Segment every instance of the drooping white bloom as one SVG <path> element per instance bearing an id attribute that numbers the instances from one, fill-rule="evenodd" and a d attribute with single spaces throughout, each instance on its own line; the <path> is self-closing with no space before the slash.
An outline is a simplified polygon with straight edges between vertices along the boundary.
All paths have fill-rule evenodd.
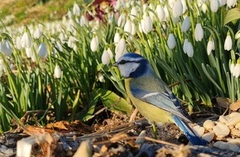
<path id="1" fill-rule="evenodd" d="M 119 42 L 121 38 L 120 34 L 117 32 L 116 32 L 114 36 L 114 42 L 115 44 Z"/>
<path id="2" fill-rule="evenodd" d="M 79 16 L 80 14 L 80 8 L 76 2 L 73 7 L 73 15 Z"/>
<path id="3" fill-rule="evenodd" d="M 70 36 L 68 40 L 68 44 L 67 42 L 68 47 L 72 48 L 73 50 L 75 46 L 76 48 L 76 42 L 79 40 L 73 36 Z"/>
<path id="4" fill-rule="evenodd" d="M 152 20 L 149 16 L 148 14 L 144 14 L 143 17 L 143 19 L 141 21 L 141 28 L 144 33 L 147 34 L 153 29 L 153 24 Z"/>
<path id="5" fill-rule="evenodd" d="M 97 78 L 100 82 L 104 83 L 105 81 L 103 74 L 100 72 L 97 73 Z"/>
<path id="6" fill-rule="evenodd" d="M 136 27 L 134 22 L 131 22 L 131 28 L 132 26 L 131 34 L 134 35 L 136 34 Z"/>
<path id="7" fill-rule="evenodd" d="M 32 43 L 30 35 L 26 32 L 24 32 L 24 33 L 21 40 L 22 46 L 22 48 L 30 48 Z"/>
<path id="8" fill-rule="evenodd" d="M 159 4 L 158 4 L 155 11 L 157 14 L 158 19 L 161 21 L 163 21 L 165 18 L 165 13 L 163 7 Z"/>
<path id="9" fill-rule="evenodd" d="M 197 41 L 201 41 L 203 39 L 204 33 L 202 26 L 200 23 L 197 23 L 195 29 L 195 40 Z"/>
<path id="10" fill-rule="evenodd" d="M 187 31 L 190 27 L 190 23 L 191 25 L 190 21 L 190 17 L 188 15 L 184 20 L 181 27 L 182 32 L 187 32 Z"/>
<path id="11" fill-rule="evenodd" d="M 224 49 L 228 51 L 230 51 L 232 48 L 232 39 L 229 32 L 228 34 L 227 32 L 227 36 L 224 43 Z"/>
<path id="12" fill-rule="evenodd" d="M 34 32 L 33 35 L 33 36 L 35 39 L 39 39 L 41 37 L 42 33 L 42 30 L 41 32 L 40 28 L 37 27 Z"/>
<path id="13" fill-rule="evenodd" d="M 22 48 L 21 37 L 19 36 L 17 36 L 15 42 L 15 47 L 19 50 Z"/>
<path id="14" fill-rule="evenodd" d="M 32 48 L 25 48 L 25 51 L 27 58 L 30 58 L 34 55 L 32 51 Z"/>
<path id="15" fill-rule="evenodd" d="M 188 55 L 188 57 L 193 57 L 194 52 L 193 48 L 192 43 L 187 40 L 189 39 L 185 39 L 184 41 L 183 48 L 184 53 Z"/>
<path id="16" fill-rule="evenodd" d="M 176 18 L 182 15 L 183 11 L 183 6 L 181 2 L 181 0 L 178 0 L 174 2 L 173 9 L 173 17 Z"/>
<path id="17" fill-rule="evenodd" d="M 237 79 L 240 75 L 240 59 L 238 59 L 237 63 L 234 68 L 233 71 L 233 77 L 234 75 Z"/>
<path id="18" fill-rule="evenodd" d="M 210 38 L 207 44 L 207 54 L 210 55 L 212 50 L 215 50 L 214 40 L 211 38 Z"/>
<path id="19" fill-rule="evenodd" d="M 61 78 L 62 72 L 60 66 L 57 64 L 56 63 L 54 70 L 54 78 L 58 78 L 56 79 Z"/>
<path id="20" fill-rule="evenodd" d="M 136 6 L 133 6 L 131 9 L 130 16 L 131 20 L 134 20 L 138 15 L 139 14 Z"/>
<path id="21" fill-rule="evenodd" d="M 220 7 L 224 6 L 227 2 L 227 0 L 219 0 L 219 5 Z"/>
<path id="22" fill-rule="evenodd" d="M 125 52 L 126 54 L 126 42 L 124 38 L 121 38 L 117 45 L 116 44 L 115 53 L 115 61 L 117 61 Z"/>
<path id="23" fill-rule="evenodd" d="M 235 38 L 236 40 L 240 38 L 240 30 L 235 34 Z"/>
<path id="24" fill-rule="evenodd" d="M 45 44 L 46 43 L 41 43 L 39 47 L 38 48 L 37 52 L 38 56 L 42 58 L 46 58 L 48 54 L 47 48 Z"/>
<path id="25" fill-rule="evenodd" d="M 227 0 L 227 6 L 230 8 L 234 7 L 237 3 L 237 0 Z"/>
<path id="26" fill-rule="evenodd" d="M 230 69 L 230 73 L 234 74 L 233 73 L 235 67 L 235 65 L 232 61 L 229 68 Z"/>
<path id="27" fill-rule="evenodd" d="M 203 3 L 201 7 L 201 8 L 204 14 L 205 12 L 206 14 L 207 9 L 208 11 L 208 5 L 207 7 L 206 3 Z"/>
<path id="28" fill-rule="evenodd" d="M 99 41 L 97 36 L 95 34 L 91 41 L 90 47 L 93 52 L 97 51 L 99 45 Z"/>
<path id="29" fill-rule="evenodd" d="M 80 19 L 80 23 L 79 21 L 81 27 L 82 26 L 89 24 L 88 23 L 86 18 L 83 14 Z"/>
<path id="30" fill-rule="evenodd" d="M 4 39 L 0 44 L 0 52 L 3 54 L 8 56 L 12 54 L 12 48 L 9 42 L 9 41 Z"/>
<path id="31" fill-rule="evenodd" d="M 128 33 L 131 33 L 132 31 L 132 21 L 129 19 L 128 18 L 124 26 L 124 31 Z"/>
<path id="32" fill-rule="evenodd" d="M 111 59 L 109 54 L 108 51 L 109 50 L 104 50 L 103 54 L 102 55 L 101 60 L 103 64 L 108 65 L 109 64 Z"/>
<path id="33" fill-rule="evenodd" d="M 125 14 L 121 14 L 118 19 L 117 24 L 119 27 L 123 27 L 125 25 L 126 19 L 126 15 Z"/>
<path id="34" fill-rule="evenodd" d="M 69 19 L 72 19 L 73 18 L 73 14 L 71 10 L 68 10 L 67 14 Z"/>
<path id="35" fill-rule="evenodd" d="M 168 37 L 167 43 L 169 48 L 172 49 L 176 46 L 176 41 L 174 36 L 171 32 Z"/>
<path id="36" fill-rule="evenodd" d="M 212 12 L 217 12 L 218 8 L 219 8 L 219 4 L 218 0 L 210 0 L 210 8 Z"/>

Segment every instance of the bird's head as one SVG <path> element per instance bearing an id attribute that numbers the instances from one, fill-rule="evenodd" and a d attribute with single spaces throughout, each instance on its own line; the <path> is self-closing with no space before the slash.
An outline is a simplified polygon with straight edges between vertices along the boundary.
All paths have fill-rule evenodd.
<path id="1" fill-rule="evenodd" d="M 151 68 L 149 62 L 144 58 L 140 55 L 135 53 L 127 53 L 120 57 L 114 65 L 118 67 L 122 76 L 125 78 L 136 78 L 141 76 L 147 73 Z"/>

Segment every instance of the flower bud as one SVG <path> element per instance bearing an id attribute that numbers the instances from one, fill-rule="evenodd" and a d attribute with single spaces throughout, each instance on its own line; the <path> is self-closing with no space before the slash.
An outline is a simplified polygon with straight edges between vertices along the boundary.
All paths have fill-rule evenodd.
<path id="1" fill-rule="evenodd" d="M 56 79 L 61 78 L 61 71 L 62 73 L 60 66 L 58 64 L 55 66 L 54 73 L 54 78 L 58 78 Z"/>
<path id="2" fill-rule="evenodd" d="M 172 49 L 176 46 L 176 41 L 174 36 L 171 32 L 171 34 L 169 34 L 167 42 L 169 48 Z"/>
<path id="3" fill-rule="evenodd" d="M 181 2 L 181 0 L 176 0 L 178 1 L 175 1 L 173 8 L 173 17 L 176 18 L 182 15 L 183 11 L 183 6 Z"/>
<path id="4" fill-rule="evenodd" d="M 204 34 L 202 26 L 200 23 L 197 23 L 195 29 L 195 40 L 197 41 L 201 41 L 203 38 Z"/>
<path id="5" fill-rule="evenodd" d="M 182 24 L 181 30 L 183 31 L 181 32 L 185 32 L 183 33 L 187 32 L 187 31 L 190 27 L 190 19 L 188 15 L 184 20 Z"/>
<path id="6" fill-rule="evenodd" d="M 3 40 L 0 44 L 0 52 L 3 54 L 8 56 L 12 54 L 12 49 L 10 44 L 8 40 Z"/>
<path id="7" fill-rule="evenodd" d="M 146 34 L 148 34 L 153 28 L 153 24 L 152 20 L 148 14 L 144 14 L 143 19 L 141 21 L 141 25 L 142 31 Z"/>
<path id="8" fill-rule="evenodd" d="M 207 54 L 210 55 L 212 50 L 215 50 L 214 40 L 210 37 L 210 38 L 207 44 Z"/>
<path id="9" fill-rule="evenodd" d="M 80 8 L 76 2 L 73 7 L 73 15 L 79 16 L 80 14 Z"/>
<path id="10" fill-rule="evenodd" d="M 98 37 L 95 35 L 92 39 L 90 45 L 90 47 L 93 52 L 97 51 L 99 44 Z"/>
<path id="11" fill-rule="evenodd" d="M 212 12 L 217 12 L 218 8 L 219 8 L 219 4 L 218 0 L 210 0 L 210 8 Z"/>
<path id="12" fill-rule="evenodd" d="M 115 61 L 117 61 L 121 55 L 122 56 L 125 52 L 126 54 L 126 43 L 124 38 L 121 38 L 119 42 L 116 46 L 115 51 Z"/>
<path id="13" fill-rule="evenodd" d="M 224 49 L 228 51 L 230 51 L 232 48 L 232 39 L 229 32 L 228 31 L 227 36 L 224 43 Z"/>
<path id="14" fill-rule="evenodd" d="M 46 58 L 48 53 L 47 50 L 47 48 L 45 44 L 43 43 L 42 42 L 38 48 L 37 52 L 38 56 L 42 58 Z"/>

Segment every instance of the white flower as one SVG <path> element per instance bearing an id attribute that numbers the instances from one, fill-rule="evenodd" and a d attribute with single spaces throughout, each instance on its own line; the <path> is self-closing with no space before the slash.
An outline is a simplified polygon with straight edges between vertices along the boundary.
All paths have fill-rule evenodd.
<path id="1" fill-rule="evenodd" d="M 157 14 L 158 19 L 161 21 L 163 21 L 165 18 L 165 12 L 163 8 L 160 4 L 158 4 L 155 11 Z"/>
<path id="2" fill-rule="evenodd" d="M 132 26 L 131 34 L 134 35 L 136 34 L 136 27 L 134 22 L 131 22 L 131 28 Z"/>
<path id="3" fill-rule="evenodd" d="M 24 32 L 24 33 L 21 40 L 22 46 L 24 48 L 30 48 L 32 43 L 30 35 L 26 32 Z"/>
<path id="4" fill-rule="evenodd" d="M 27 58 L 32 58 L 33 54 L 34 55 L 32 51 L 32 48 L 27 48 L 26 46 L 25 51 Z"/>
<path id="5" fill-rule="evenodd" d="M 240 37 L 240 29 L 235 35 L 235 39 L 239 39 Z"/>
<path id="6" fill-rule="evenodd" d="M 228 51 L 230 51 L 232 48 L 232 39 L 229 32 L 228 34 L 227 32 L 227 36 L 224 43 L 224 49 Z"/>
<path id="7" fill-rule="evenodd" d="M 128 33 L 131 33 L 132 31 L 132 21 L 129 20 L 131 19 L 127 19 L 127 20 L 124 26 L 124 31 Z"/>
<path id="8" fill-rule="evenodd" d="M 54 78 L 58 78 L 56 79 L 61 78 L 61 74 L 62 72 L 60 66 L 57 64 L 54 69 Z"/>
<path id="9" fill-rule="evenodd" d="M 203 3 L 201 7 L 201 8 L 204 14 L 205 12 L 206 14 L 207 9 L 208 11 L 208 5 L 207 7 L 206 3 Z"/>
<path id="10" fill-rule="evenodd" d="M 70 10 L 68 10 L 67 14 L 69 19 L 72 19 L 73 15 L 72 11 Z"/>
<path id="11" fill-rule="evenodd" d="M 12 54 L 12 49 L 10 44 L 8 40 L 3 40 L 0 44 L 0 52 L 5 55 L 9 55 L 8 56 Z"/>
<path id="12" fill-rule="evenodd" d="M 80 14 L 80 8 L 76 2 L 73 7 L 73 15 L 79 16 Z"/>
<path id="13" fill-rule="evenodd" d="M 108 65 L 109 64 L 111 59 L 109 54 L 108 51 L 109 50 L 104 50 L 104 51 L 101 58 L 103 64 Z"/>
<path id="14" fill-rule="evenodd" d="M 39 39 L 41 37 L 42 33 L 40 29 L 38 28 L 34 31 L 33 36 L 35 39 Z"/>
<path id="15" fill-rule="evenodd" d="M 114 43 L 117 44 L 120 40 L 121 38 L 119 33 L 117 31 L 114 36 Z"/>
<path id="16" fill-rule="evenodd" d="M 141 25 L 142 31 L 146 34 L 148 34 L 153 28 L 153 24 L 152 19 L 148 16 L 150 15 L 145 14 L 143 17 L 143 19 L 141 21 Z"/>
<path id="17" fill-rule="evenodd" d="M 169 48 L 172 49 L 176 46 L 176 41 L 174 36 L 171 32 L 168 37 L 167 43 Z"/>
<path id="18" fill-rule="evenodd" d="M 197 23 L 195 29 L 195 40 L 197 41 L 201 41 L 203 38 L 204 34 L 202 26 L 200 23 Z"/>
<path id="19" fill-rule="evenodd" d="M 42 58 L 46 58 L 48 53 L 46 45 L 43 43 L 42 42 L 38 48 L 37 52 L 38 56 Z"/>
<path id="20" fill-rule="evenodd" d="M 98 72 L 97 77 L 100 82 L 104 83 L 105 81 L 103 74 L 100 72 Z"/>
<path id="21" fill-rule="evenodd" d="M 76 42 L 78 41 L 77 38 L 76 38 L 72 36 L 70 36 L 68 40 L 68 44 L 67 42 L 68 47 L 75 49 L 73 48 L 76 47 Z"/>
<path id="22" fill-rule="evenodd" d="M 188 15 L 184 20 L 182 24 L 181 30 L 183 31 L 181 32 L 187 32 L 187 31 L 190 27 L 190 23 L 191 25 L 190 21 L 190 17 Z"/>
<path id="23" fill-rule="evenodd" d="M 234 67 L 235 69 L 235 64 L 232 62 L 231 61 L 230 67 L 230 71 L 233 75 Z"/>
<path id="24" fill-rule="evenodd" d="M 229 8 L 233 7 L 237 4 L 237 0 L 227 0 L 227 5 Z"/>
<path id="25" fill-rule="evenodd" d="M 212 12 L 217 12 L 218 8 L 219 8 L 219 4 L 218 0 L 210 0 L 210 8 Z"/>
<path id="26" fill-rule="evenodd" d="M 227 2 L 227 0 L 219 0 L 219 5 L 220 7 L 224 6 Z"/>
<path id="27" fill-rule="evenodd" d="M 119 58 L 120 57 L 125 53 L 126 53 L 126 42 L 124 38 L 121 38 L 119 42 L 116 46 L 115 51 L 115 60 L 116 62 Z"/>
<path id="28" fill-rule="evenodd" d="M 92 38 L 91 42 L 90 47 L 93 52 L 97 51 L 99 44 L 98 37 L 96 35 Z"/>
<path id="29" fill-rule="evenodd" d="M 192 43 L 187 40 L 189 39 L 185 39 L 184 41 L 183 48 L 184 53 L 188 55 L 188 57 L 193 57 L 194 52 L 193 48 Z"/>
<path id="30" fill-rule="evenodd" d="M 234 75 L 237 79 L 240 75 L 240 59 L 238 59 L 237 63 L 234 68 L 233 71 L 233 77 Z"/>
<path id="31" fill-rule="evenodd" d="M 207 54 L 210 55 L 212 50 L 215 50 L 214 40 L 211 38 L 210 38 L 207 44 Z"/>
<path id="32" fill-rule="evenodd" d="M 180 0 L 178 0 L 174 2 L 173 11 L 173 17 L 177 18 L 178 17 L 182 15 L 183 11 L 183 6 Z"/>
<path id="33" fill-rule="evenodd" d="M 80 26 L 83 26 L 88 24 L 88 23 L 86 18 L 83 14 L 80 19 Z"/>
<path id="34" fill-rule="evenodd" d="M 138 13 L 139 14 L 136 6 L 133 6 L 131 9 L 130 17 L 132 21 L 133 20 L 137 17 L 138 17 Z"/>
<path id="35" fill-rule="evenodd" d="M 117 24 L 119 27 L 123 27 L 126 21 L 126 15 L 125 14 L 121 14 L 118 19 Z"/>

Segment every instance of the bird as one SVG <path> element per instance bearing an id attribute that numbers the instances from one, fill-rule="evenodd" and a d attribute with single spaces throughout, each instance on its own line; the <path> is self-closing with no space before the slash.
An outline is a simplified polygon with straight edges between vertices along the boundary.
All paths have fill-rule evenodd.
<path id="1" fill-rule="evenodd" d="M 173 93 L 163 80 L 158 76 L 156 74 L 152 68 L 148 60 L 139 54 L 135 53 L 126 53 L 119 58 L 114 64 L 119 70 L 121 75 L 124 79 L 125 83 L 125 87 L 126 93 L 134 105 L 137 109 L 145 118 L 151 122 L 156 123 L 175 123 L 185 135 L 188 139 L 193 145 L 207 145 L 207 141 L 206 141 L 197 135 L 188 124 L 191 122 L 190 117 L 182 105 L 179 100 Z"/>

